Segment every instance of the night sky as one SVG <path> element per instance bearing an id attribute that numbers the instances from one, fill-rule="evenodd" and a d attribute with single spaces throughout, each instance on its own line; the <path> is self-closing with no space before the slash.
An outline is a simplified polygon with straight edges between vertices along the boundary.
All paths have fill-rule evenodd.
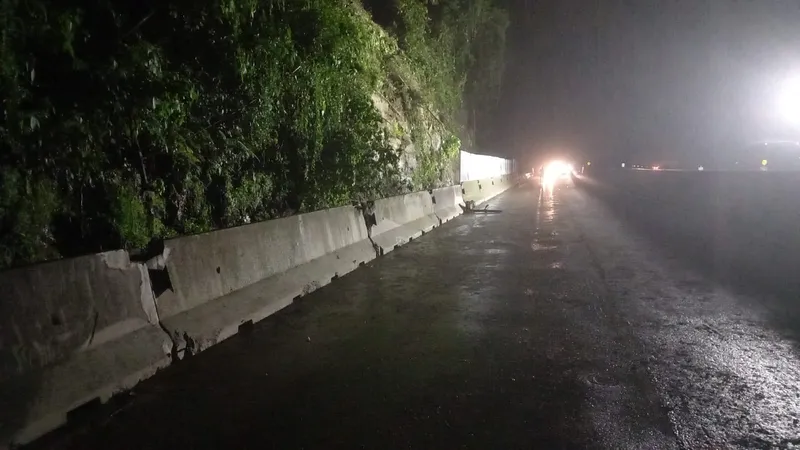
<path id="1" fill-rule="evenodd" d="M 731 148 L 762 140 L 800 140 L 800 125 L 793 125 L 777 111 L 786 80 L 800 76 L 800 0 L 507 0 L 513 21 L 508 36 L 507 69 L 500 111 L 495 123 L 497 144 L 516 157 L 562 153 L 601 160 L 651 163 L 698 164 Z"/>

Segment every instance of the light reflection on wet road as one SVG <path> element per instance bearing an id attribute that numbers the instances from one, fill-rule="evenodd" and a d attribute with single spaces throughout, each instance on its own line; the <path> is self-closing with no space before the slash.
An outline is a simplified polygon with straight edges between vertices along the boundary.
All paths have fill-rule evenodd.
<path id="1" fill-rule="evenodd" d="M 568 207 L 584 231 L 610 291 L 614 292 L 619 304 L 626 305 L 624 316 L 650 355 L 648 368 L 682 447 L 690 449 L 751 448 L 767 449 L 800 448 L 800 364 L 797 353 L 797 344 L 772 324 L 766 304 L 797 299 L 767 299 L 766 295 L 756 296 L 739 292 L 706 279 L 690 269 L 685 258 L 674 257 L 675 249 L 683 245 L 666 237 L 657 240 L 644 238 L 612 216 L 598 201 L 577 191 Z"/>
<path id="2" fill-rule="evenodd" d="M 139 385 L 131 394 L 35 444 L 33 448 L 261 448 L 619 448 L 623 449 L 720 448 L 787 448 L 800 443 L 798 407 L 800 378 L 795 344 L 771 329 L 765 315 L 754 305 L 685 269 L 679 261 L 662 257 L 655 245 L 627 230 L 626 225 L 586 193 L 562 184 L 548 191 L 528 185 L 511 191 L 489 203 L 503 213 L 466 215 L 310 295 L 288 309 L 256 325 L 250 334 L 236 337 Z"/>

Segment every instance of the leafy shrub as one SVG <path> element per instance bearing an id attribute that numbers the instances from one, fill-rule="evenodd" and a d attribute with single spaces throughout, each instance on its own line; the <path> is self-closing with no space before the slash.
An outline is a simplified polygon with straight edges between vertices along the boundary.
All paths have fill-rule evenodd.
<path id="1" fill-rule="evenodd" d="M 253 0 L 0 0 L 0 86 L 5 114 L 0 119 L 0 266 L 116 248 L 145 246 L 152 239 L 195 233 L 398 193 L 403 189 L 398 165 L 399 154 L 388 146 L 382 118 L 372 103 L 372 95 L 388 82 L 392 59 L 407 59 L 419 101 L 453 119 L 469 68 L 442 58 L 459 46 L 441 50 L 436 47 L 460 33 L 452 23 L 431 21 L 428 8 L 422 0 L 400 0 L 397 42 L 374 24 L 359 6 L 345 0 L 264 1 Z M 453 0 L 442 2 L 455 11 L 471 11 L 472 6 Z"/>

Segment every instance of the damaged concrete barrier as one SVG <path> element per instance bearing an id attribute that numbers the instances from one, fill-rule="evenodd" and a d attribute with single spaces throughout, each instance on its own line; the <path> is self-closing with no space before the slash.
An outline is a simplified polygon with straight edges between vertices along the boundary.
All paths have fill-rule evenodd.
<path id="1" fill-rule="evenodd" d="M 472 180 L 468 181 L 461 182 L 462 192 L 462 197 L 464 201 L 473 201 L 477 204 L 483 201 L 484 195 L 481 191 L 481 180 Z"/>
<path id="2" fill-rule="evenodd" d="M 0 273 L 0 287 L 3 296 L 0 302 L 0 446 L 26 443 L 63 424 L 72 410 L 98 400 L 104 402 L 116 392 L 131 388 L 139 381 L 152 375 L 156 370 L 169 364 L 172 344 L 167 334 L 160 328 L 148 272 L 143 264 L 131 263 L 127 251 L 120 250 L 8 270 Z"/>
<path id="3" fill-rule="evenodd" d="M 156 303 L 164 328 L 170 332 L 180 354 L 194 354 L 235 334 L 241 326 L 257 322 L 291 304 L 296 297 L 308 293 L 353 270 L 363 263 L 376 258 L 376 252 L 370 240 L 361 212 L 353 207 L 341 207 L 165 241 L 161 262 L 166 268 L 171 286 L 157 297 Z"/>
<path id="4" fill-rule="evenodd" d="M 380 254 L 385 254 L 417 237 L 431 230 L 440 224 L 440 220 L 436 215 L 434 210 L 433 199 L 430 193 L 426 191 L 422 191 L 393 197 L 375 200 L 372 210 L 373 216 L 367 220 L 371 222 L 370 235 L 372 240 L 378 248 Z"/>
<path id="5" fill-rule="evenodd" d="M 460 205 L 464 204 L 461 186 L 457 185 L 433 190 L 432 193 L 434 204 L 434 212 L 442 224 L 456 217 L 462 213 L 462 209 Z"/>

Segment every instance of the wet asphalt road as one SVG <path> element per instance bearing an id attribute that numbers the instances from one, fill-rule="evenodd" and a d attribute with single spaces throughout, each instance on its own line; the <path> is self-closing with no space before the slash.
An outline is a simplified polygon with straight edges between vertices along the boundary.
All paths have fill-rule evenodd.
<path id="1" fill-rule="evenodd" d="M 308 296 L 286 310 L 255 325 L 254 329 L 174 366 L 106 405 L 75 419 L 73 424 L 35 443 L 32 448 L 119 449 L 234 448 L 312 449 L 316 448 L 645 449 L 800 448 L 800 370 L 796 342 L 753 297 L 700 275 L 670 243 L 639 232 L 586 192 L 564 184 L 551 194 L 529 185 L 510 191 L 489 203 L 501 214 L 463 216 Z"/>

